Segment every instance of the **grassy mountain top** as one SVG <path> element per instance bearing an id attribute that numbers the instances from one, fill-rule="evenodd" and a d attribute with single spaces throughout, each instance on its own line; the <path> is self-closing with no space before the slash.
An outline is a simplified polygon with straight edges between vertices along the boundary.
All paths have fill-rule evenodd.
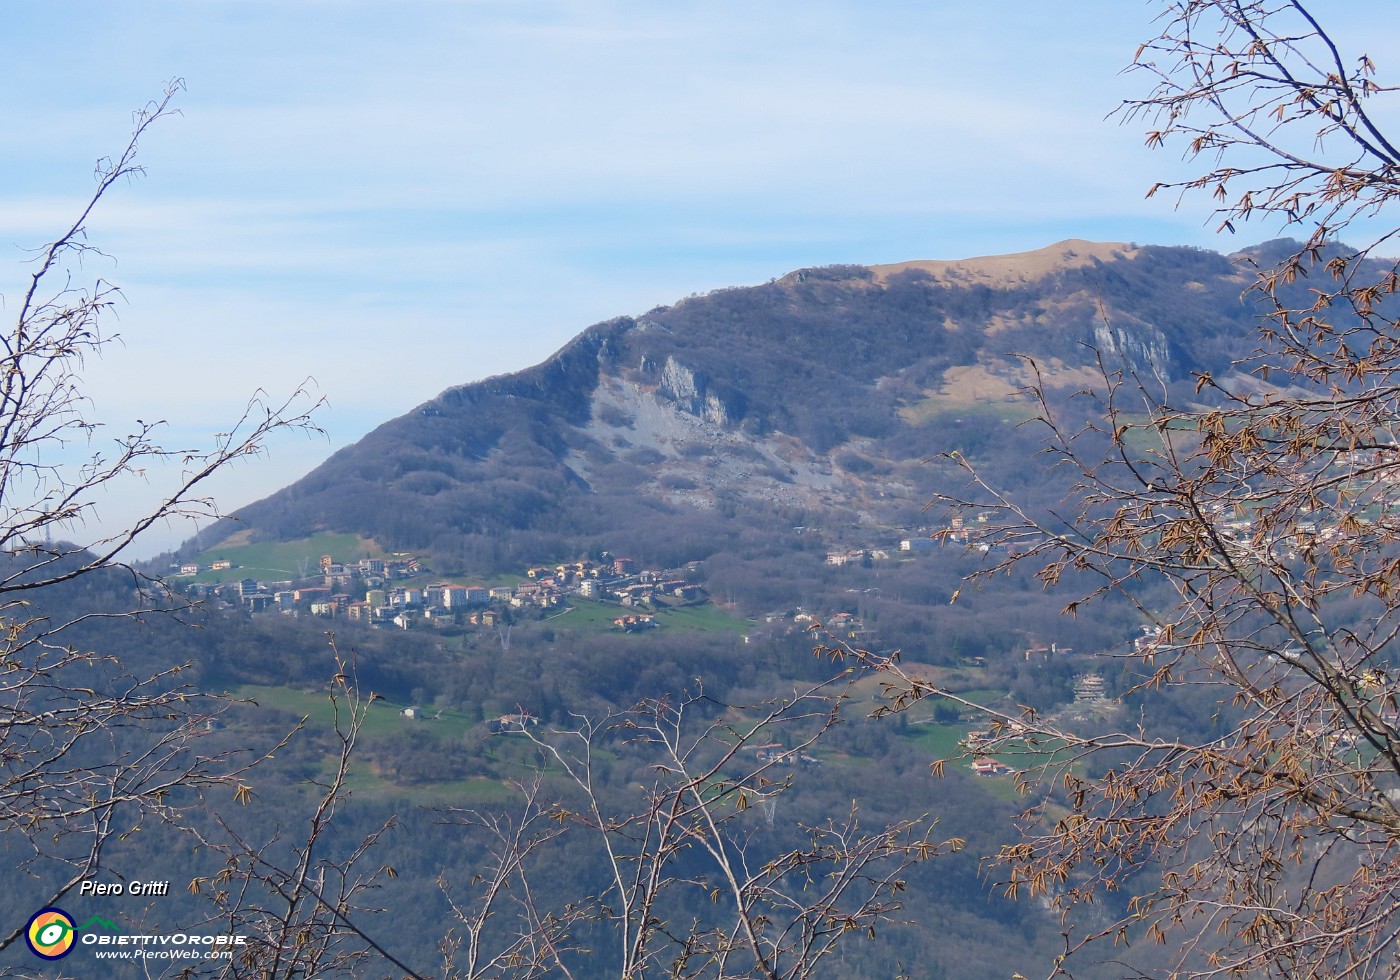
<path id="1" fill-rule="evenodd" d="M 985 256 L 954 260 L 919 260 L 900 263 L 870 266 L 877 282 L 884 283 L 905 272 L 920 272 L 939 280 L 958 282 L 978 282 L 993 287 L 1003 287 L 1016 283 L 1022 284 L 1035 282 L 1069 269 L 1091 267 L 1095 264 L 1135 258 L 1140 250 L 1135 244 L 1094 242 L 1078 239 L 1069 239 L 1033 251 L 994 256 Z"/>

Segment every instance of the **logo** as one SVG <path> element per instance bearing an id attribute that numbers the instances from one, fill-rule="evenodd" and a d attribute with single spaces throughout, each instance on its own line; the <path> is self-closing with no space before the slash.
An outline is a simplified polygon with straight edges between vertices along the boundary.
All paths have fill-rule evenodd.
<path id="1" fill-rule="evenodd" d="M 50 906 L 32 914 L 24 930 L 27 946 L 36 957 L 52 961 L 65 957 L 78 945 L 95 948 L 92 952 L 99 958 L 171 960 L 196 959 L 230 959 L 234 947 L 246 945 L 248 937 L 234 934 L 208 935 L 184 932 L 165 934 L 126 934 L 114 923 L 96 914 L 79 925 L 64 910 Z M 98 930 L 105 930 L 118 935 L 104 935 Z M 125 947 L 114 950 L 109 947 Z"/>
<path id="2" fill-rule="evenodd" d="M 26 928 L 26 942 L 34 955 L 47 960 L 57 960 L 68 954 L 75 944 L 75 928 L 72 918 L 61 909 L 50 907 L 36 912 L 30 919 Z"/>

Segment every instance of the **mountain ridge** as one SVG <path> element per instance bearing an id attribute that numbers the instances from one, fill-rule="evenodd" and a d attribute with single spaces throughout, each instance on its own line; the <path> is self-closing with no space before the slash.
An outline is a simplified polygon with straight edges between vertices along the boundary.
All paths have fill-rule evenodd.
<path id="1" fill-rule="evenodd" d="M 698 527 L 694 535 L 724 539 L 720 525 L 740 508 L 752 517 L 898 523 L 916 511 L 939 477 L 923 460 L 948 447 L 970 451 L 1016 440 L 1008 429 L 1028 415 L 1029 357 L 1052 392 L 1074 391 L 1094 379 L 1100 354 L 1132 371 L 1153 372 L 1186 396 L 1193 370 L 1222 374 L 1252 349 L 1259 309 L 1242 297 L 1251 278 L 1247 262 L 1284 246 L 1272 242 L 1228 256 L 1199 249 L 1069 240 L 1019 255 L 800 269 L 762 285 L 724 289 L 590 326 L 538 365 L 447 389 L 338 452 L 303 479 L 239 512 L 204 541 L 247 527 L 255 538 L 288 539 L 319 531 L 356 532 L 388 548 L 427 551 L 452 566 L 486 570 L 519 561 L 521 548 L 573 553 L 622 539 L 644 549 L 668 536 L 635 529 L 675 521 Z"/>

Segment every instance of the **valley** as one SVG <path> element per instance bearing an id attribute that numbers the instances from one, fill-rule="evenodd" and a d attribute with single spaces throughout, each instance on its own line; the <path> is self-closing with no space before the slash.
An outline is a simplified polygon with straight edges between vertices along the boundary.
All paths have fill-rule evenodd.
<path id="1" fill-rule="evenodd" d="M 861 975 L 887 975 L 916 955 L 928 977 L 1008 975 L 1055 950 L 1058 924 L 1041 904 L 1009 901 L 981 869 L 1028 806 L 1047 821 L 1069 812 L 1064 789 L 1028 798 L 1020 774 L 1063 761 L 1067 778 L 1095 777 L 1106 763 L 1072 762 L 1063 740 L 1015 741 L 1020 718 L 1094 733 L 1132 718 L 1146 729 L 1205 738 L 1225 724 L 1217 705 L 1184 688 L 1146 698 L 1145 610 L 1172 602 L 1160 584 L 1149 580 L 1077 617 L 1063 610 L 1096 587 L 1090 576 L 1063 569 L 1053 590 L 1023 566 L 967 583 L 1029 545 L 992 534 L 998 501 L 978 498 L 970 467 L 1035 513 L 1050 513 L 1071 489 L 1072 475 L 1042 463 L 1041 411 L 1074 428 L 1093 416 L 1079 393 L 1114 373 L 1152 372 L 1184 406 L 1204 406 L 1192 372 L 1225 371 L 1251 335 L 1234 259 L 1193 250 L 1062 244 L 1035 254 L 958 265 L 807 269 L 759 287 L 723 291 L 591 327 L 541 366 L 448 390 L 337 453 L 300 482 L 212 527 L 147 569 L 168 579 L 199 629 L 121 640 L 93 621 L 90 642 L 119 655 L 123 670 L 161 671 L 174 662 L 210 708 L 199 740 L 209 753 L 268 757 L 250 770 L 233 811 L 195 809 L 188 818 L 208 833 L 219 824 L 278 853 L 329 791 L 336 818 L 315 833 L 325 862 L 384 861 L 396 871 L 366 923 L 420 949 L 493 859 L 491 827 L 552 812 L 561 825 L 628 827 L 683 790 L 691 764 L 704 770 L 701 798 L 754 859 L 774 860 L 853 805 L 870 828 L 914 822 L 963 843 L 908 871 L 897 912 L 880 919 L 885 940 L 847 953 Z M 601 840 L 585 835 L 566 853 L 545 844 L 527 875 L 559 900 L 610 901 L 596 876 Z M 114 844 L 110 860 L 164 866 L 176 881 L 190 862 L 158 857 L 158 834 Z M 922 698 L 898 711 L 884 662 L 948 700 Z M 705 905 L 677 892 L 669 914 L 705 921 Z M 678 874 L 702 875 L 684 848 L 673 855 Z M 1087 960 L 1083 977 L 1111 977 L 1113 967 Z M 122 593 L 75 598 L 99 610 Z M 994 938 L 1009 928 L 1022 938 L 1012 948 Z"/>

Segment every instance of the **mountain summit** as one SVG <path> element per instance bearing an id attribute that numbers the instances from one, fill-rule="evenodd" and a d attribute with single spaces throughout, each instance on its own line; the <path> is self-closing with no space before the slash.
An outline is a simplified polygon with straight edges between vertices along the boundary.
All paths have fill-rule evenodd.
<path id="1" fill-rule="evenodd" d="M 984 454 L 1016 442 L 1015 425 L 1032 411 L 1024 387 L 1038 375 L 1053 397 L 1102 381 L 1098 360 L 1160 380 L 1175 397 L 1190 398 L 1194 370 L 1223 375 L 1255 346 L 1259 310 L 1242 297 L 1253 277 L 1246 260 L 1267 261 L 1276 244 L 1229 256 L 1197 249 L 1073 241 L 1018 255 L 798 270 L 766 284 L 722 290 L 591 326 L 545 362 L 522 371 L 452 388 L 337 453 L 305 478 L 244 510 L 204 540 L 238 532 L 251 539 L 289 539 L 321 531 L 355 532 L 387 549 L 429 552 L 441 569 L 490 570 L 541 556 L 619 547 L 655 557 L 703 557 L 732 530 L 725 522 L 740 513 L 786 525 L 837 521 L 898 523 L 917 513 L 937 473 L 922 461 L 948 449 Z"/>

